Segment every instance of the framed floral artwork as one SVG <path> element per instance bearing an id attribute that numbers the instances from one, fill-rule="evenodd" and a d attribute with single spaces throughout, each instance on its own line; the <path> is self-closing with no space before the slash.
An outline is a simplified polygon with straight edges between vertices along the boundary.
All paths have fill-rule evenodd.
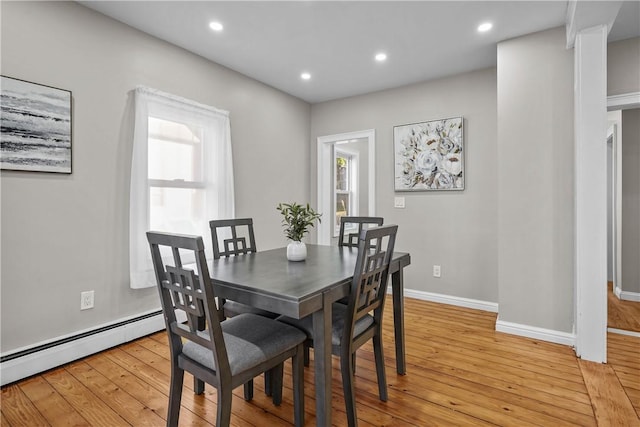
<path id="1" fill-rule="evenodd" d="M 463 117 L 450 118 L 396 126 L 394 128 L 395 191 L 464 190 L 464 154 Z"/>

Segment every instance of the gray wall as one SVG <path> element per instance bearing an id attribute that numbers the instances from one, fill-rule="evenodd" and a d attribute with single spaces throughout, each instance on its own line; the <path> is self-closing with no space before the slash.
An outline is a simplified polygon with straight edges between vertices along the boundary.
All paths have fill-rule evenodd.
<path id="1" fill-rule="evenodd" d="M 636 92 L 640 92 L 640 37 L 609 43 L 607 46 L 607 92 L 608 96 Z"/>
<path id="2" fill-rule="evenodd" d="M 400 224 L 396 249 L 411 252 L 412 264 L 405 272 L 405 286 L 411 289 L 492 302 L 498 302 L 497 273 L 497 172 L 498 168 L 496 134 L 496 70 L 492 68 L 427 82 L 355 97 L 312 105 L 311 118 L 311 171 L 317 170 L 316 139 L 320 136 L 375 128 L 376 132 L 376 214 L 385 218 L 385 224 Z M 394 165 L 392 144 L 393 126 L 448 117 L 464 116 L 466 187 L 464 191 L 395 193 L 393 186 Z M 406 209 L 394 209 L 394 196 L 405 196 Z M 317 200 L 315 172 L 311 174 L 311 200 Z M 431 276 L 434 263 L 442 266 L 442 277 L 438 279 Z"/>
<path id="3" fill-rule="evenodd" d="M 159 303 L 156 289 L 130 290 L 128 280 L 128 186 L 131 146 L 120 138 L 128 93 L 139 83 L 230 111 L 235 172 L 237 216 L 254 216 L 259 250 L 284 244 L 276 204 L 284 200 L 308 200 L 310 106 L 306 103 L 209 61 L 130 28 L 75 3 L 41 2 L 1 2 L 2 74 L 73 91 L 73 173 L 69 175 L 2 171 L 1 335 L 3 353 L 158 308 Z M 80 291 L 95 290 L 95 309 L 79 311 Z"/>
<path id="4" fill-rule="evenodd" d="M 622 110 L 622 237 L 622 291 L 640 293 L 640 109 Z"/>
<path id="5" fill-rule="evenodd" d="M 498 43 L 498 77 L 497 92 L 498 126 L 498 212 L 499 217 L 498 238 L 500 320 L 558 331 L 572 332 L 573 325 L 574 259 L 573 255 L 574 227 L 573 208 L 574 196 L 573 89 L 573 51 L 566 49 L 565 29 L 558 28 Z"/>

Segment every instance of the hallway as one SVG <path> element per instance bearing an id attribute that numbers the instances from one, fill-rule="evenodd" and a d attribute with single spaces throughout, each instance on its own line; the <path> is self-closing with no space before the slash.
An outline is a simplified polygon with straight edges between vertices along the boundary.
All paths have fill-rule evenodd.
<path id="1" fill-rule="evenodd" d="M 607 286 L 608 290 L 607 294 L 608 304 L 608 319 L 607 326 L 614 329 L 637 332 L 640 333 L 640 302 L 626 301 L 618 299 L 613 292 L 613 282 L 608 282 Z"/>

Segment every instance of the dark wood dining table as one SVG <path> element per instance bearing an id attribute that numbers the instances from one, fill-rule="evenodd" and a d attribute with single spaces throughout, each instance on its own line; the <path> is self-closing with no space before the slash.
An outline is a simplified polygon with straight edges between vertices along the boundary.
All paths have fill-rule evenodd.
<path id="1" fill-rule="evenodd" d="M 311 315 L 313 320 L 314 356 L 316 400 L 316 425 L 321 426 L 331 426 L 331 335 L 332 303 L 347 295 L 354 272 L 358 248 L 316 245 L 307 244 L 307 259 L 301 262 L 289 262 L 286 257 L 286 247 L 246 255 L 220 259 L 212 261 L 210 273 L 217 296 L 236 301 L 266 310 L 299 319 Z M 397 372 L 404 375 L 406 370 L 404 337 L 403 268 L 410 264 L 410 254 L 394 252 L 390 267 L 393 304 L 394 329 Z"/>

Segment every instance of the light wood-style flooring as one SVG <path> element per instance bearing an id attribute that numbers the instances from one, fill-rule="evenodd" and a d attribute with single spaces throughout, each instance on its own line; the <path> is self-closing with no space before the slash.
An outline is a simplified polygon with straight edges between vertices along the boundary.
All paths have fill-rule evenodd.
<path id="1" fill-rule="evenodd" d="M 359 426 L 478 426 L 489 425 L 512 426 L 640 426 L 640 338 L 609 334 L 609 363 L 605 365 L 579 361 L 570 347 L 495 332 L 496 314 L 406 298 L 406 327 L 408 375 L 396 375 L 392 323 L 388 304 L 384 337 L 389 395 L 388 403 L 379 401 L 371 345 L 365 346 L 357 354 L 356 386 Z M 98 426 L 164 426 L 167 407 L 169 376 L 169 355 L 165 333 L 157 333 L 1 388 L 1 426 L 42 426 L 75 425 Z M 257 380 L 254 400 L 246 403 L 242 398 L 242 387 L 234 391 L 232 426 L 289 426 L 293 420 L 290 366 L 285 366 L 285 388 L 282 406 L 275 408 L 264 394 L 262 378 Z M 209 386 L 203 396 L 193 396 L 192 377 L 186 376 L 179 424 L 208 426 L 215 422 L 216 393 Z M 336 426 L 346 425 L 338 360 L 333 358 L 333 421 Z M 313 365 L 305 371 L 306 425 L 314 425 Z"/>
<path id="2" fill-rule="evenodd" d="M 613 282 L 608 282 L 607 286 L 608 310 L 608 327 L 627 331 L 640 332 L 640 302 L 628 301 L 621 300 L 613 294 Z"/>

